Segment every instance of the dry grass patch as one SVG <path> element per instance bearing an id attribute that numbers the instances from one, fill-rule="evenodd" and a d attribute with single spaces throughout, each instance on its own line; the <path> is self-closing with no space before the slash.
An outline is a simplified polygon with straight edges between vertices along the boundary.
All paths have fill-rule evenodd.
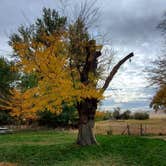
<path id="1" fill-rule="evenodd" d="M 100 134 L 107 134 L 108 131 L 112 131 L 112 134 L 122 134 L 125 130 L 127 126 L 127 124 L 129 125 L 131 134 L 139 135 L 140 131 L 140 125 L 142 124 L 143 129 L 144 133 L 144 134 L 159 135 L 166 135 L 166 120 L 164 119 L 150 119 L 146 120 L 109 120 L 105 121 L 97 122 L 95 128 L 95 133 Z"/>

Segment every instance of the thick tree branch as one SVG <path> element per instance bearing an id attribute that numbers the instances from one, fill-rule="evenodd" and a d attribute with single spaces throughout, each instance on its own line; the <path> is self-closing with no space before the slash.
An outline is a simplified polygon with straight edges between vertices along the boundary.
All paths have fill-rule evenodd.
<path id="1" fill-rule="evenodd" d="M 106 80 L 103 87 L 102 88 L 103 93 L 107 88 L 108 88 L 109 84 L 112 80 L 114 76 L 117 72 L 121 66 L 123 64 L 130 58 L 134 56 L 134 53 L 133 52 L 131 53 L 118 62 L 113 68 Z"/>

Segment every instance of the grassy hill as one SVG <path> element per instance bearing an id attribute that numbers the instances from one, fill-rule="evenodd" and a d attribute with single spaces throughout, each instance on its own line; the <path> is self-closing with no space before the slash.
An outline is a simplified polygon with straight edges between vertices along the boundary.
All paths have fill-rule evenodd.
<path id="1" fill-rule="evenodd" d="M 76 138 L 76 134 L 71 133 L 62 131 L 39 131 L 35 132 L 24 132 L 15 134 L 7 135 L 0 135 L 0 163 L 10 163 L 10 165 L 33 166 L 103 166 L 121 166 L 125 165 L 130 166 L 166 166 L 166 162 L 165 158 L 166 152 L 166 141 L 158 139 L 152 139 L 140 137 L 118 136 L 110 136 L 98 135 L 97 139 L 100 144 L 97 146 L 84 147 L 80 147 L 74 144 Z"/>

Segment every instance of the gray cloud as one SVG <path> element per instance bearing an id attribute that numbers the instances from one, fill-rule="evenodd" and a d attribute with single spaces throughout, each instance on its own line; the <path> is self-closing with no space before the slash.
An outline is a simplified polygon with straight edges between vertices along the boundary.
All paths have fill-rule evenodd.
<path id="1" fill-rule="evenodd" d="M 111 103 L 112 104 L 121 106 L 126 108 L 128 106 L 133 108 L 139 106 L 147 109 L 150 101 L 149 96 L 154 94 L 154 90 L 144 90 L 148 84 L 143 73 L 144 68 L 149 65 L 148 62 L 153 59 L 154 59 L 157 54 L 160 54 L 161 44 L 162 37 L 160 33 L 156 28 L 157 24 L 159 23 L 166 8 L 166 0 L 98 0 L 96 6 L 100 6 L 100 16 L 97 24 L 100 25 L 92 30 L 92 34 L 94 34 L 102 32 L 107 33 L 106 37 L 111 41 L 105 43 L 112 45 L 118 52 L 117 59 L 125 55 L 131 51 L 135 51 L 135 56 L 132 61 L 132 63 L 125 64 L 113 81 L 111 85 L 112 89 L 123 89 L 124 92 L 118 91 L 118 95 L 130 100 L 127 105 L 121 104 L 117 102 Z M 15 32 L 19 25 L 23 24 L 26 25 L 33 23 L 36 18 L 41 16 L 42 10 L 43 7 L 58 8 L 60 0 L 13 0 L 1 0 L 0 11 L 0 55 L 6 55 L 10 54 L 11 50 L 7 44 L 8 38 L 11 33 Z M 75 8 L 76 4 L 80 4 L 80 0 L 66 0 L 64 4 L 70 4 Z M 112 95 L 114 101 L 118 98 L 116 95 Z M 145 97 L 144 102 L 142 99 L 143 95 Z M 108 90 L 107 93 L 113 93 Z M 131 100 L 131 96 L 133 96 L 133 101 Z M 126 87 L 131 87 L 127 90 Z M 135 96 L 138 96 L 136 101 Z M 143 104 L 142 106 L 141 101 Z"/>
<path id="2" fill-rule="evenodd" d="M 117 0 L 98 0 L 96 6 L 100 6 L 101 13 L 99 23 L 101 28 L 104 32 L 108 32 L 108 36 L 113 42 L 115 46 L 117 45 L 131 47 L 131 46 L 140 47 L 140 43 L 147 43 L 151 45 L 160 39 L 160 33 L 155 29 L 160 20 L 164 11 L 166 5 L 166 1 L 162 0 Z M 15 31 L 20 24 L 25 24 L 32 23 L 36 17 L 41 16 L 41 11 L 44 6 L 54 8 L 58 8 L 59 4 L 58 3 L 59 0 L 35 0 L 37 1 L 31 0 L 13 0 L 15 1 L 7 0 L 1 0 L 0 13 L 0 20 L 1 24 L 0 29 L 0 35 L 7 37 L 10 33 Z M 77 3 L 78 5 L 80 0 L 68 0 L 69 4 L 73 6 Z"/>
<path id="3" fill-rule="evenodd" d="M 103 7 L 105 6 L 105 8 L 103 8 L 103 21 L 104 27 L 109 31 L 113 33 L 111 34 L 119 38 L 128 38 L 132 39 L 133 38 L 137 38 L 136 40 L 142 39 L 146 40 L 147 36 L 148 38 L 150 37 L 158 35 L 159 34 L 153 33 L 156 32 L 156 26 L 159 22 L 164 11 L 165 9 L 166 11 L 165 5 L 166 7 L 166 1 L 160 0 L 123 0 L 115 1 L 117 0 L 110 1 L 106 0 L 104 1 L 103 2 Z"/>

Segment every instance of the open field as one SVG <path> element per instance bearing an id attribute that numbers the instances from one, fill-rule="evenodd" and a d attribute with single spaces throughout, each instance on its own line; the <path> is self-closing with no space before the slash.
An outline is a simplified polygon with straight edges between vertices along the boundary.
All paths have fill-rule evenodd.
<path id="1" fill-rule="evenodd" d="M 5 162 L 12 166 L 20 165 L 23 166 L 126 166 L 165 166 L 166 164 L 165 156 L 166 152 L 166 141 L 158 139 L 152 139 L 140 137 L 130 136 L 114 136 L 98 135 L 97 138 L 99 146 L 81 147 L 74 144 L 76 139 L 76 134 L 70 132 L 50 131 L 39 131 L 37 132 L 22 132 L 14 134 L 8 135 L 0 135 L 0 165 L 4 165 Z"/>
<path id="2" fill-rule="evenodd" d="M 166 119 L 166 113 L 155 112 L 157 113 L 152 112 L 151 114 L 150 112 L 150 119 Z"/>
<path id="3" fill-rule="evenodd" d="M 118 134 L 118 135 L 123 133 L 125 130 L 124 134 L 127 134 L 127 130 L 126 132 L 127 123 L 130 128 L 130 130 L 129 128 L 131 134 L 138 135 L 140 134 L 140 126 L 142 123 L 143 134 L 148 135 L 166 135 L 166 119 L 149 119 L 147 120 L 109 120 L 105 121 L 97 122 L 95 128 L 95 132 L 99 134 L 107 134 L 107 132 L 111 130 L 112 132 L 112 134 Z"/>

